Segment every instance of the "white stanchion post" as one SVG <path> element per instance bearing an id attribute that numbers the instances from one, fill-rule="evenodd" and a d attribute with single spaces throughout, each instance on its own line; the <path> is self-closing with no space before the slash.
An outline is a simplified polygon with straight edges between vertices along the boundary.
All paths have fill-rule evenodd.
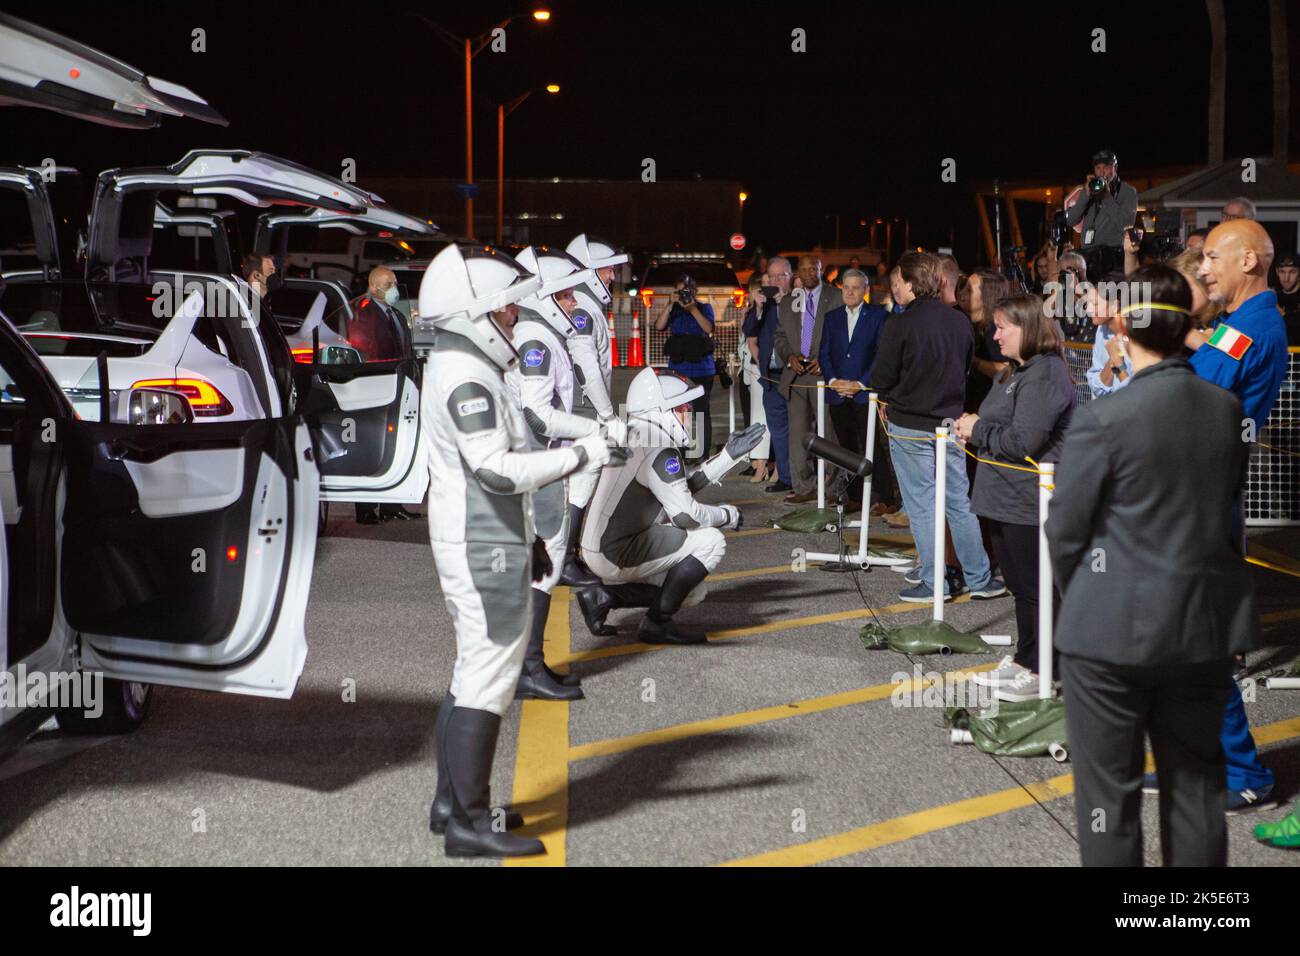
<path id="1" fill-rule="evenodd" d="M 728 436 L 736 432 L 736 388 L 739 377 L 735 354 L 728 357 L 727 365 L 732 384 L 728 391 L 729 409 L 729 425 Z"/>
<path id="2" fill-rule="evenodd" d="M 944 588 L 946 573 L 945 539 L 946 461 L 946 449 L 949 441 L 947 428 L 937 427 L 935 433 L 935 456 L 936 460 L 935 481 L 935 504 L 934 553 L 932 582 L 934 606 L 933 619 L 941 622 L 943 618 Z"/>
<path id="3" fill-rule="evenodd" d="M 818 456 L 817 461 L 817 506 L 820 511 L 825 508 L 825 460 Z M 816 386 L 817 398 L 817 435 L 820 439 L 824 437 L 825 402 L 824 389 L 820 383 Z"/>
<path id="4" fill-rule="evenodd" d="M 858 564 L 865 567 L 868 559 L 868 542 L 870 503 L 874 470 L 876 429 L 878 402 L 878 393 L 871 391 L 868 395 L 869 417 L 865 442 L 865 456 L 873 462 L 873 471 L 864 478 L 861 501 L 862 505 L 859 527 L 860 535 L 858 554 Z"/>
<path id="5" fill-rule="evenodd" d="M 1043 462 L 1040 466 L 1039 487 L 1039 612 L 1038 626 L 1039 634 L 1038 662 L 1039 670 L 1039 699 L 1051 698 L 1054 679 L 1053 668 L 1053 589 L 1052 570 L 1045 527 L 1052 490 L 1055 480 L 1055 464 Z"/>

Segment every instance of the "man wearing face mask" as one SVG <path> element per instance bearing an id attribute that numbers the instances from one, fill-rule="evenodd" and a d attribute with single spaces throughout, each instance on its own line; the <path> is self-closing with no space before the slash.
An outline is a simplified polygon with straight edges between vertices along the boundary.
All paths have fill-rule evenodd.
<path id="1" fill-rule="evenodd" d="M 270 294 L 282 287 L 282 278 L 278 272 L 274 260 L 270 255 L 259 253 L 249 253 L 244 256 L 241 262 L 241 271 L 245 280 L 259 297 L 258 308 L 269 309 L 263 300 Z"/>
<path id="2" fill-rule="evenodd" d="M 367 293 L 353 301 L 353 317 L 346 330 L 349 343 L 357 349 L 365 363 L 399 360 L 405 357 L 410 347 L 409 329 L 405 317 L 394 307 L 398 297 L 395 273 L 381 265 L 369 273 Z M 387 519 L 410 520 L 417 516 L 399 505 L 378 505 L 374 503 L 357 502 L 356 507 L 357 523 L 378 524 Z"/>

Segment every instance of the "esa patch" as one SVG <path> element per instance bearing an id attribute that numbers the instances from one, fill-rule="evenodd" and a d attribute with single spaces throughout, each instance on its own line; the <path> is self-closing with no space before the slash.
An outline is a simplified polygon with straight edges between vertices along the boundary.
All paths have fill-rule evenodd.
<path id="1" fill-rule="evenodd" d="M 551 363 L 550 352 L 546 345 L 539 341 L 534 340 L 526 343 L 519 349 L 522 359 L 520 370 L 523 375 L 549 375 Z"/>
<path id="2" fill-rule="evenodd" d="M 452 391 L 448 399 L 448 408 L 457 428 L 463 433 L 468 434 L 494 429 L 498 426 L 492 394 L 486 386 L 478 382 L 470 381 L 462 384 Z"/>
<path id="3" fill-rule="evenodd" d="M 683 479 L 683 468 L 682 461 L 677 451 L 673 449 L 666 449 L 661 451 L 655 460 L 653 467 L 660 478 L 667 482 L 672 482 Z"/>

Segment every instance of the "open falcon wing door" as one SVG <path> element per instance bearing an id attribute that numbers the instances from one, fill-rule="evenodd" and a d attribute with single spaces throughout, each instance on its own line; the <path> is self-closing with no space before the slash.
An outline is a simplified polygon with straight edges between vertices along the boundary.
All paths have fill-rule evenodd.
<path id="1" fill-rule="evenodd" d="M 61 271 L 59 239 L 49 185 L 59 175 L 76 175 L 76 170 L 68 167 L 49 166 L 44 168 L 11 166 L 0 166 L 0 221 L 16 225 L 18 234 L 0 235 L 0 264 L 6 278 L 58 279 Z"/>
<path id="2" fill-rule="evenodd" d="M 162 115 L 184 116 L 223 126 L 228 122 L 203 99 L 184 87 L 146 74 L 93 48 L 8 14 L 0 14 L 0 105 L 34 106 L 108 126 L 143 129 L 159 126 Z"/>

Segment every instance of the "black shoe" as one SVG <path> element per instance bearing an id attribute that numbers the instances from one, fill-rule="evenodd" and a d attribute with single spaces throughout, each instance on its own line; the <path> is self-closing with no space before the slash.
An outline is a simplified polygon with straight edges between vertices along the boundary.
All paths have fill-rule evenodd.
<path id="1" fill-rule="evenodd" d="M 595 636 L 612 636 L 618 633 L 618 629 L 606 622 L 607 613 L 618 605 L 613 591 L 599 585 L 591 587 L 584 588 L 576 592 L 577 603 L 590 632 Z"/>
<path id="2" fill-rule="evenodd" d="M 739 472 L 737 476 L 743 477 L 747 477 L 751 476 L 755 474 L 755 469 L 752 464 L 747 467 Z"/>
<path id="3" fill-rule="evenodd" d="M 579 676 L 573 673 L 561 674 L 543 663 L 546 672 L 552 680 L 566 687 L 580 687 L 581 683 Z"/>
<path id="4" fill-rule="evenodd" d="M 585 695 L 580 686 L 566 686 L 553 678 L 545 665 L 532 672 L 526 664 L 518 682 L 515 696 L 516 700 L 574 701 L 585 699 Z"/>
<path id="5" fill-rule="evenodd" d="M 672 620 L 657 621 L 648 613 L 642 620 L 638 630 L 638 639 L 645 643 L 686 645 L 707 643 L 707 634 L 682 630 L 677 627 Z"/>
<path id="6" fill-rule="evenodd" d="M 381 519 L 393 519 L 403 521 L 414 520 L 422 516 L 415 513 L 410 512 L 401 506 L 387 506 L 381 507 L 380 512 Z"/>
<path id="7" fill-rule="evenodd" d="M 445 728 L 445 744 L 453 802 L 452 813 L 446 825 L 444 839 L 445 853 L 451 857 L 485 857 L 496 858 L 535 855 L 546 852 L 540 840 L 511 835 L 507 831 L 509 815 L 493 814 L 489 808 L 488 791 L 491 770 L 501 718 L 487 711 L 455 707 L 448 718 Z"/>
<path id="8" fill-rule="evenodd" d="M 430 830 L 435 834 L 441 835 L 445 833 L 452 811 L 450 795 L 443 800 L 437 797 L 431 805 L 430 818 Z M 520 813 L 500 807 L 493 807 L 490 811 L 492 819 L 503 819 L 506 830 L 518 829 L 524 825 L 524 819 Z"/>
<path id="9" fill-rule="evenodd" d="M 788 492 L 792 491 L 791 485 L 783 481 L 777 481 L 776 483 L 766 486 L 765 491 L 769 493 L 775 493 Z"/>
<path id="10" fill-rule="evenodd" d="M 567 562 L 564 566 L 559 580 L 560 584 L 578 588 L 587 588 L 602 584 L 601 579 L 575 559 Z"/>

